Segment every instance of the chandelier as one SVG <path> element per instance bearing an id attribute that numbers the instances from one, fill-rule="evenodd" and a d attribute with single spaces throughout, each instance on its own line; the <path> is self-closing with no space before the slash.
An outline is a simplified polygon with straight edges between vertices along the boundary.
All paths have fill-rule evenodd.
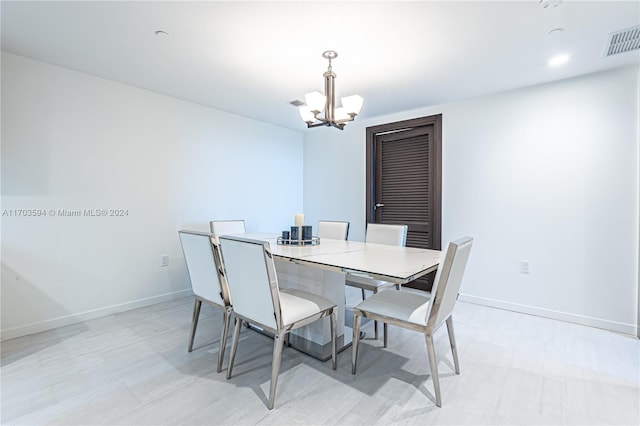
<path id="1" fill-rule="evenodd" d="M 328 69 L 323 75 L 325 79 L 325 95 L 317 91 L 305 94 L 305 100 L 306 104 L 299 106 L 299 112 L 301 117 L 306 123 L 308 128 L 323 126 L 332 126 L 342 130 L 348 121 L 353 121 L 355 117 L 361 110 L 363 103 L 363 98 L 358 95 L 354 95 L 341 98 L 342 106 L 337 108 L 335 106 L 335 91 L 334 82 L 336 75 L 332 70 L 331 61 L 338 56 L 337 52 L 331 50 L 323 52 L 322 56 L 329 61 Z M 320 115 L 324 110 L 324 116 Z"/>

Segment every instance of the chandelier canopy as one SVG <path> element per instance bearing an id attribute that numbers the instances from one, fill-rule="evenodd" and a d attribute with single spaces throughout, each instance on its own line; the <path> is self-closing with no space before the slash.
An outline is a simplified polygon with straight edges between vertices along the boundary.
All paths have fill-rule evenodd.
<path id="1" fill-rule="evenodd" d="M 331 61 L 338 56 L 337 52 L 330 50 L 323 52 L 322 56 L 329 61 L 328 69 L 323 75 L 325 79 L 325 93 L 323 94 L 317 91 L 305 94 L 305 105 L 299 106 L 299 112 L 301 117 L 306 123 L 308 128 L 323 126 L 332 126 L 342 130 L 348 121 L 353 121 L 355 117 L 361 110 L 363 103 L 363 98 L 358 95 L 353 95 L 341 98 L 342 106 L 337 108 L 335 105 L 335 81 L 336 75 L 332 70 Z M 320 115 L 324 110 L 324 116 Z"/>

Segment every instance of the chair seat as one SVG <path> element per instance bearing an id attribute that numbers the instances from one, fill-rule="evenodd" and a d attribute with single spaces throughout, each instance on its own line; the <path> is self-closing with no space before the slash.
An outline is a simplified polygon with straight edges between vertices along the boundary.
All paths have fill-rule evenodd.
<path id="1" fill-rule="evenodd" d="M 401 291 L 384 291 L 375 294 L 369 297 L 356 306 L 355 309 L 374 314 L 396 319 L 404 322 L 408 322 L 422 326 L 426 326 L 426 314 L 430 298 L 418 294 Z"/>
<path id="2" fill-rule="evenodd" d="M 300 290 L 294 289 L 280 289 L 280 304 L 282 316 L 283 326 L 287 326 L 301 320 L 309 317 L 336 306 L 336 304 L 321 296 Z"/>
<path id="3" fill-rule="evenodd" d="M 359 275 L 353 274 L 349 274 L 346 279 L 345 284 L 346 285 L 359 288 L 370 291 L 375 292 L 383 288 L 394 286 L 395 284 L 388 282 L 374 279 L 368 276 Z"/>

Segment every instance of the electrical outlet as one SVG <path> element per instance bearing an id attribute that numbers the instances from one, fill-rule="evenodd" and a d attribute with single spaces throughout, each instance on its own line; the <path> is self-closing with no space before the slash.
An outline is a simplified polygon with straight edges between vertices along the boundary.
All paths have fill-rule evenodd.
<path id="1" fill-rule="evenodd" d="M 168 266 L 169 264 L 169 256 L 167 255 L 162 255 L 161 258 L 161 266 L 164 267 Z"/>
<path id="2" fill-rule="evenodd" d="M 520 263 L 520 270 L 521 274 L 530 274 L 530 262 L 527 260 L 521 260 Z"/>

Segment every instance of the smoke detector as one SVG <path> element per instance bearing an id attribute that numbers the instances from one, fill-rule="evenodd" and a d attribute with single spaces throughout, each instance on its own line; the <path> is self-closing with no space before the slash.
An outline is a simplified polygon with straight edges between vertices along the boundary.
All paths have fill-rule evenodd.
<path id="1" fill-rule="evenodd" d="M 611 33 L 607 35 L 603 55 L 605 57 L 640 49 L 640 25 Z"/>

